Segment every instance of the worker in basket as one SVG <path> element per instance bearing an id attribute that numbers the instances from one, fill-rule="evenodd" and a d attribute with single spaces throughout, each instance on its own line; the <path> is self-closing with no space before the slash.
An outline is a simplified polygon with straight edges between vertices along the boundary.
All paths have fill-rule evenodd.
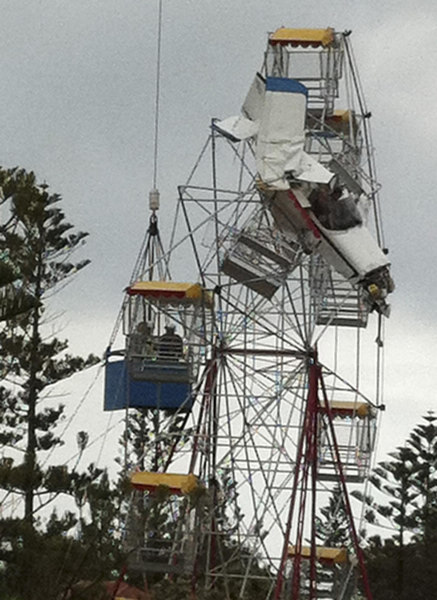
<path id="1" fill-rule="evenodd" d="M 177 361 L 183 357 L 183 340 L 175 331 L 175 325 L 169 325 L 165 327 L 165 333 L 159 338 L 158 347 L 158 359 L 172 361 Z"/>

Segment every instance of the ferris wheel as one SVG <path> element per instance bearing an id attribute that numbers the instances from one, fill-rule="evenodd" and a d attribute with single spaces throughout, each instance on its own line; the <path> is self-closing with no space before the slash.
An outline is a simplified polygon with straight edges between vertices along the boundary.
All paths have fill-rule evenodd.
<path id="1" fill-rule="evenodd" d="M 142 459 L 131 479 L 136 494 L 126 531 L 130 567 L 150 577 L 181 578 L 199 599 L 216 590 L 222 598 L 316 598 L 349 599 L 355 597 L 357 572 L 364 599 L 371 597 L 348 491 L 349 486 L 363 484 L 369 472 L 381 399 L 383 320 L 390 314 L 386 296 L 394 289 L 382 235 L 368 118 L 347 31 L 280 29 L 269 35 L 265 57 L 238 116 L 211 122 L 208 138 L 186 183 L 178 188 L 179 197 L 168 252 L 164 251 L 159 238 L 156 197 L 152 197 L 152 215 L 145 248 L 124 302 L 125 348 L 108 351 L 105 400 L 106 410 L 135 409 L 152 416 L 153 426 L 141 443 Z M 320 526 L 319 509 L 331 503 L 330 523 L 341 523 L 334 532 Z"/>

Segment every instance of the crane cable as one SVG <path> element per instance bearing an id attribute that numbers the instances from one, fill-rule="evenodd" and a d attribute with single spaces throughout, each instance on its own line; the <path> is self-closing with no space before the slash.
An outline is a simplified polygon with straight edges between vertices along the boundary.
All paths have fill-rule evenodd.
<path id="1" fill-rule="evenodd" d="M 162 36 L 162 16 L 163 12 L 162 5 L 162 0 L 158 0 L 157 44 L 156 67 L 155 92 L 154 136 L 153 151 L 153 165 L 152 192 L 157 190 L 158 169 L 159 155 L 159 131 L 161 72 L 161 58 Z M 117 336 L 123 317 L 123 312 L 125 304 L 125 298 L 121 305 L 108 345 L 108 347 L 112 347 Z M 139 255 L 135 261 L 130 280 L 132 282 L 134 281 L 146 247 L 148 232 L 147 230 L 140 249 Z"/>
<path id="2" fill-rule="evenodd" d="M 158 24 L 157 47 L 156 70 L 156 79 L 155 102 L 155 113 L 154 136 L 154 147 L 153 170 L 153 188 L 156 189 L 157 185 L 157 175 L 159 151 L 158 153 L 159 129 L 160 103 L 160 91 L 161 69 L 161 62 L 162 18 L 162 0 L 158 0 Z"/>

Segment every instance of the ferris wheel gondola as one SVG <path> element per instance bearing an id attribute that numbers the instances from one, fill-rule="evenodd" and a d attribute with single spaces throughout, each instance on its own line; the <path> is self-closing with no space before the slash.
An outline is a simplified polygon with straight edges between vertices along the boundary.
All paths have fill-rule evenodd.
<path id="1" fill-rule="evenodd" d="M 200 285 L 167 281 L 135 281 L 127 290 L 127 299 L 124 305 L 126 347 L 121 351 L 107 352 L 105 391 L 105 410 L 112 410 L 132 408 L 146 408 L 164 410 L 188 411 L 192 404 L 192 387 L 198 376 L 199 354 L 205 346 L 207 313 L 211 308 L 211 297 Z M 181 330 L 181 334 L 177 333 L 176 326 Z"/>

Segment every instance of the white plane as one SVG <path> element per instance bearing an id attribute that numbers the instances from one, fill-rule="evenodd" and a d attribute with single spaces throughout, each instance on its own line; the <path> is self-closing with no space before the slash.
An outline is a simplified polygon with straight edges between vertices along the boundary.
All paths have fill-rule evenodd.
<path id="1" fill-rule="evenodd" d="M 278 227 L 293 241 L 299 240 L 306 252 L 319 252 L 333 268 L 351 283 L 362 287 L 370 306 L 385 316 L 389 315 L 390 308 L 386 301 L 386 296 L 394 290 L 394 284 L 390 274 L 390 264 L 385 251 L 381 249 L 366 224 L 365 198 L 359 183 L 350 176 L 338 160 L 334 159 L 326 166 L 304 151 L 305 139 L 305 124 L 307 113 L 307 89 L 301 82 L 290 78 L 264 77 L 257 74 L 242 109 L 242 115 L 215 122 L 216 129 L 233 141 L 252 139 L 256 142 L 255 155 L 258 175 L 257 184 L 261 200 L 269 209 Z"/>

